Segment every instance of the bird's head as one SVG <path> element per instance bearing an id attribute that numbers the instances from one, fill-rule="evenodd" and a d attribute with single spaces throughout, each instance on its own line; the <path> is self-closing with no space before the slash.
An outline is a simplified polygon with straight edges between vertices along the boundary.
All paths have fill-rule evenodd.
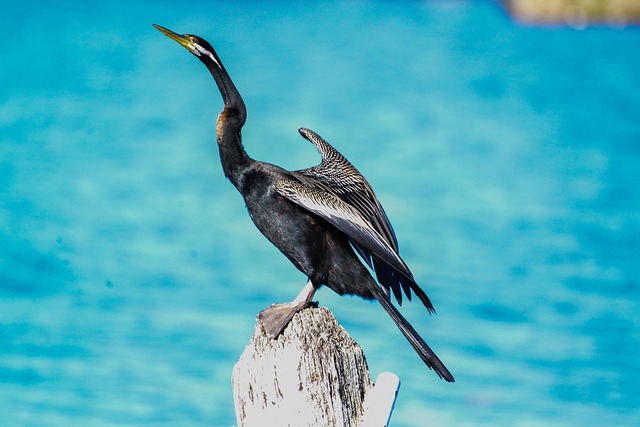
<path id="1" fill-rule="evenodd" d="M 206 63 L 210 60 L 220 68 L 223 68 L 220 60 L 212 46 L 205 40 L 197 36 L 189 34 L 178 34 L 159 25 L 153 24 L 154 27 L 167 36 L 178 43 L 201 60 L 202 62 Z"/>

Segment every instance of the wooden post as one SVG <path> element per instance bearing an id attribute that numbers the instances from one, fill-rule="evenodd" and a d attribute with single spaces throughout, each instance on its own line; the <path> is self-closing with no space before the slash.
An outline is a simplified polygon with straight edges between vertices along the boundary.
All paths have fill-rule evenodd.
<path id="1" fill-rule="evenodd" d="M 362 349 L 346 332 L 327 308 L 309 308 L 297 313 L 282 334 L 275 341 L 267 336 L 258 320 L 252 339 L 234 367 L 232 379 L 238 427 L 290 426 L 295 427 L 309 426 L 354 427 L 362 425 L 365 397 L 367 397 L 367 405 L 379 408 L 385 406 L 372 403 L 368 393 L 373 387 Z M 367 425 L 381 427 L 386 426 L 394 400 L 386 404 L 389 412 L 378 417 L 377 421 L 367 414 Z"/>

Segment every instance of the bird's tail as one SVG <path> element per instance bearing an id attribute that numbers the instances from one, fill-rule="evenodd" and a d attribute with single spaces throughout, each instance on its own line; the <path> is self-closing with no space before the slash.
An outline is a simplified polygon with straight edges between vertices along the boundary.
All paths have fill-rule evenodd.
<path id="1" fill-rule="evenodd" d="M 387 294 L 375 283 L 371 290 L 374 296 L 393 320 L 403 334 L 411 344 L 421 358 L 429 368 L 434 370 L 439 377 L 449 382 L 455 382 L 454 378 L 450 372 L 436 355 L 410 324 L 391 303 Z"/>

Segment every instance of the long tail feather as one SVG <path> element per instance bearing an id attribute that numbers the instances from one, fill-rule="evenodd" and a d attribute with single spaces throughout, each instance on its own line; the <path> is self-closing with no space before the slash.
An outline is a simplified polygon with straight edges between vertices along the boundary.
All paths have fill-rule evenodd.
<path id="1" fill-rule="evenodd" d="M 434 370 L 439 377 L 449 382 L 455 382 L 454 378 L 450 372 L 436 355 L 410 324 L 391 303 L 388 297 L 379 286 L 375 285 L 371 291 L 375 297 L 390 316 L 403 334 L 408 340 L 421 358 L 429 368 Z"/>

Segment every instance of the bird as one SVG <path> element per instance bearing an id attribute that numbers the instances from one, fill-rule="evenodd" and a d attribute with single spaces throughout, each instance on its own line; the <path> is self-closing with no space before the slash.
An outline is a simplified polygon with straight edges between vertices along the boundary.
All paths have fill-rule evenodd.
<path id="1" fill-rule="evenodd" d="M 322 157 L 319 165 L 296 171 L 288 171 L 276 165 L 250 158 L 243 145 L 241 130 L 246 121 L 246 107 L 241 96 L 214 48 L 204 38 L 191 34 L 179 34 L 159 25 L 152 24 L 162 33 L 178 43 L 201 61 L 210 72 L 222 96 L 223 108 L 216 119 L 216 136 L 223 173 L 241 194 L 250 217 L 259 231 L 307 277 L 307 283 L 292 302 L 272 305 L 261 312 L 259 316 L 268 335 L 274 339 L 284 330 L 295 313 L 316 304 L 312 300 L 318 288 L 326 286 L 340 295 L 356 295 L 367 300 L 377 300 L 406 338 L 426 365 L 447 382 L 455 382 L 454 377 L 413 327 L 401 314 L 391 300 L 391 295 L 402 305 L 403 292 L 409 301 L 414 294 L 432 315 L 435 311 L 432 302 L 416 282 L 408 266 L 399 255 L 396 235 L 382 206 L 367 180 L 343 155 L 316 133 L 306 128 L 299 128 L 300 135 L 313 144 Z"/>

